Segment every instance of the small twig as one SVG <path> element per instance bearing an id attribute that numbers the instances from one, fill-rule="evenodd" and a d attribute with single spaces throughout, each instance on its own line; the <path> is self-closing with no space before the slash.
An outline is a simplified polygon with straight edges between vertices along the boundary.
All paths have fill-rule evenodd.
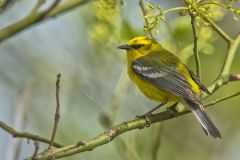
<path id="1" fill-rule="evenodd" d="M 142 11 L 144 20 L 145 20 L 145 24 L 151 38 L 154 39 L 153 35 L 150 29 L 149 28 L 149 23 L 147 17 L 147 11 L 145 9 L 144 4 L 144 0 L 140 0 L 139 3 L 141 10 Z"/>
<path id="2" fill-rule="evenodd" d="M 30 13 L 30 15 L 36 15 L 39 9 L 45 2 L 45 0 L 38 0 L 36 4 Z"/>
<path id="3" fill-rule="evenodd" d="M 200 12 L 198 12 L 204 20 L 211 24 L 211 27 L 225 40 L 229 43 L 232 43 L 233 41 L 233 39 L 224 31 L 213 21 L 209 18 L 204 15 Z"/>
<path id="4" fill-rule="evenodd" d="M 191 23 L 193 34 L 194 41 L 194 45 L 193 50 L 195 59 L 196 67 L 196 71 L 197 75 L 199 78 L 200 81 L 201 79 L 201 65 L 199 56 L 198 51 L 198 44 L 197 40 L 198 42 L 198 37 L 196 29 L 195 21 L 195 17 L 192 12 L 191 14 L 190 12 L 191 19 Z"/>
<path id="5" fill-rule="evenodd" d="M 54 2 L 48 7 L 50 8 L 48 8 L 40 14 L 39 18 L 42 19 L 46 17 L 46 15 L 47 15 L 59 4 L 61 0 L 54 0 Z"/>
<path id="6" fill-rule="evenodd" d="M 227 74 L 229 74 L 232 63 L 233 60 L 239 45 L 240 41 L 240 32 L 239 32 L 234 40 L 230 43 L 229 48 L 229 49 L 225 58 L 225 60 L 220 73 L 218 77 L 219 78 Z"/>
<path id="7" fill-rule="evenodd" d="M 6 124 L 4 122 L 0 121 L 0 128 L 1 128 L 5 131 L 12 135 L 15 138 L 26 138 L 31 140 L 40 142 L 48 144 L 50 144 L 50 140 L 39 136 L 31 133 L 25 132 L 19 132 L 14 129 L 10 127 Z M 64 146 L 56 142 L 55 142 L 52 144 L 53 146 L 59 148 Z"/>
<path id="8" fill-rule="evenodd" d="M 187 7 L 177 7 L 173 8 L 167 9 L 163 11 L 162 12 L 163 15 L 170 12 L 175 11 L 187 10 L 189 8 Z"/>
<path id="9" fill-rule="evenodd" d="M 204 2 L 200 4 L 200 6 L 209 5 L 216 5 L 222 7 L 226 8 L 225 7 L 227 6 L 218 2 Z"/>
<path id="10" fill-rule="evenodd" d="M 236 93 L 229 95 L 225 97 L 220 98 L 208 103 L 204 104 L 204 107 L 208 107 L 212 105 L 216 105 L 215 104 L 228 99 L 235 97 L 240 95 L 240 92 L 236 92 Z"/>
<path id="11" fill-rule="evenodd" d="M 228 74 L 223 76 L 222 76 L 217 79 L 212 85 L 208 87 L 209 92 L 212 93 L 216 92 L 219 89 L 223 86 L 228 84 L 230 82 L 236 81 L 240 81 L 240 74 Z M 202 95 L 203 100 L 204 99 L 209 96 L 210 95 L 208 95 L 204 93 Z"/>
<path id="12" fill-rule="evenodd" d="M 32 160 L 35 160 L 36 158 L 36 156 L 40 147 L 39 143 L 37 142 L 39 141 L 34 141 L 34 145 L 35 149 L 32 157 Z"/>
<path id="13" fill-rule="evenodd" d="M 52 144 L 53 144 L 57 129 L 58 124 L 60 117 L 60 103 L 59 96 L 60 88 L 60 84 L 61 74 L 59 74 L 61 73 L 57 74 L 56 89 L 56 107 L 55 118 L 53 130 L 51 138 L 51 141 L 48 147 L 48 150 L 51 150 Z"/>

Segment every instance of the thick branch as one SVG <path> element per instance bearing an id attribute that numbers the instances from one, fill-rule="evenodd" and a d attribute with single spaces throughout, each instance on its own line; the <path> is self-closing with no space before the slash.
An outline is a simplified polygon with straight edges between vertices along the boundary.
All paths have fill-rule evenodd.
<path id="1" fill-rule="evenodd" d="M 10 127 L 4 123 L 5 122 L 0 121 L 0 128 L 1 128 L 10 134 L 14 137 L 21 138 L 25 138 L 36 141 L 42 142 L 48 144 L 50 143 L 50 140 L 36 135 L 26 132 L 19 132 Z M 54 142 L 53 145 L 54 146 L 58 148 L 62 147 L 64 146 L 56 142 Z"/>
<path id="2" fill-rule="evenodd" d="M 87 3 L 87 2 L 94 1 L 92 0 L 70 0 L 72 1 L 67 1 L 57 6 L 45 15 L 43 16 L 45 17 L 40 17 L 43 15 L 39 14 L 30 14 L 18 22 L 15 23 L 0 30 L 0 42 L 2 42 L 7 39 L 24 30 L 32 26 L 37 23 L 42 22 L 42 21 L 59 15 L 65 12 L 70 10 Z"/>
<path id="3" fill-rule="evenodd" d="M 84 143 L 72 145 L 53 150 L 52 152 L 42 152 L 35 157 L 39 160 L 50 160 L 53 158 L 57 159 L 60 158 L 68 156 L 87 151 L 90 151 L 95 148 L 101 146 L 110 142 L 115 138 L 120 135 L 126 132 L 136 129 L 141 129 L 145 127 L 149 122 L 148 123 L 149 119 L 152 123 L 162 122 L 161 121 L 172 119 L 186 114 L 191 112 L 192 111 L 188 110 L 181 112 L 175 112 L 171 110 L 166 110 L 166 111 L 150 116 L 148 120 L 141 118 L 126 122 L 124 122 L 116 126 L 94 138 L 93 138 L 88 141 Z M 234 97 L 240 95 L 240 92 L 234 94 L 217 100 L 212 103 L 207 103 L 209 104 L 204 105 L 204 107 L 208 107 L 224 100 L 226 100 Z M 30 157 L 25 160 L 31 160 L 31 157 Z"/>

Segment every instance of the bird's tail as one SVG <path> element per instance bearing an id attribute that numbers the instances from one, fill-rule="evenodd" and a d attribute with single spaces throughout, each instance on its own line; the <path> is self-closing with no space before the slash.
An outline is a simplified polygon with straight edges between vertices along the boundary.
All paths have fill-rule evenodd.
<path id="1" fill-rule="evenodd" d="M 205 111 L 203 107 L 199 104 L 193 103 L 195 102 L 187 101 L 186 99 L 186 101 L 188 105 L 191 109 L 193 113 L 202 126 L 203 129 L 207 135 L 210 135 L 215 138 L 222 138 L 220 131 L 218 130 L 210 118 Z"/>

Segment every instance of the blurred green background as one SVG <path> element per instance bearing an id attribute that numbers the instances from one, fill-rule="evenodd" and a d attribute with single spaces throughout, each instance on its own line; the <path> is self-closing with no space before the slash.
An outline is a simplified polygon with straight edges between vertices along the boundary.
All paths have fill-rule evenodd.
<path id="1" fill-rule="evenodd" d="M 136 36 L 147 35 L 143 30 L 144 20 L 137 0 L 125 1 L 122 5 L 120 1 L 110 1 L 92 2 L 57 17 L 36 25 L 5 41 L 0 44 L 0 120 L 5 122 L 11 126 L 17 126 L 16 118 L 23 114 L 24 130 L 41 136 L 50 138 L 52 129 L 55 109 L 55 88 L 56 74 L 61 72 L 61 117 L 56 137 L 56 141 L 66 145 L 75 143 L 79 141 L 85 141 L 105 131 L 109 125 L 106 120 L 111 119 L 113 125 L 133 119 L 137 115 L 141 115 L 158 104 L 149 100 L 143 96 L 128 78 L 125 71 L 126 58 L 124 52 L 115 48 Z M 200 160 L 204 159 L 211 160 L 240 160 L 240 128 L 239 111 L 240 97 L 236 97 L 210 107 L 207 111 L 223 134 L 223 139 L 215 139 L 206 136 L 192 114 L 185 115 L 175 119 L 165 121 L 164 125 L 155 124 L 148 128 L 128 132 L 106 145 L 97 148 L 90 152 L 86 152 L 63 159 L 70 160 L 84 159 L 89 160 L 99 159 L 140 160 L 159 159 L 170 160 L 174 159 L 181 160 Z M 154 36 L 164 47 L 177 54 L 191 68 L 195 71 L 195 64 L 192 49 L 192 33 L 189 16 L 181 16 L 176 12 L 172 12 L 166 15 L 165 20 L 158 26 L 159 34 Z M 199 49 L 202 66 L 202 82 L 208 87 L 220 71 L 227 49 L 227 44 L 210 27 L 206 27 L 200 24 L 199 30 Z M 5 12 L 0 15 L 0 28 L 4 27 L 19 20 L 29 13 L 36 1 L 22 0 L 16 3 Z M 233 36 L 239 31 L 239 22 L 233 20 L 232 14 L 216 9 L 216 13 L 219 18 L 217 22 L 226 32 Z M 9 135 L 0 129 L 0 159 L 7 159 L 11 145 L 15 140 Z M 205 102 L 239 91 L 240 87 L 240 82 L 233 82 L 223 87 L 209 98 Z M 23 138 L 19 157 L 22 159 L 33 154 L 34 149 L 33 142 L 28 143 Z M 163 10 L 176 6 L 185 6 L 179 1 L 157 1 L 150 1 L 154 4 L 160 4 Z M 238 50 L 231 69 L 231 73 L 240 73 L 240 51 Z M 156 141 L 160 137 L 157 159 L 153 156 L 156 151 Z M 40 151 L 45 149 L 46 145 L 40 144 Z M 239 2 L 234 5 L 239 6 Z"/>

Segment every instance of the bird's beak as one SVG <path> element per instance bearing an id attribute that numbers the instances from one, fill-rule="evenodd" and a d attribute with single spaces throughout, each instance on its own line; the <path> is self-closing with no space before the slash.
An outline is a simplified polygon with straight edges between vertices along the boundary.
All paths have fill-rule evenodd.
<path id="1" fill-rule="evenodd" d="M 120 49 L 128 50 L 131 49 L 131 46 L 127 44 L 125 44 L 117 47 Z"/>

